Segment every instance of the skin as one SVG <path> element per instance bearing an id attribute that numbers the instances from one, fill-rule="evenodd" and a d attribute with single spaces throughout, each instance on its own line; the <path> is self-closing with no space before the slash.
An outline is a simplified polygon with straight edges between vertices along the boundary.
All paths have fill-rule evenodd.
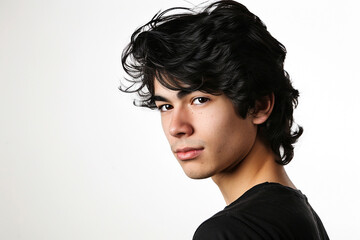
<path id="1" fill-rule="evenodd" d="M 271 149 L 262 138 L 258 131 L 258 125 L 265 122 L 270 115 L 274 104 L 274 99 L 273 95 L 264 98 L 256 103 L 256 110 L 244 119 L 237 115 L 231 100 L 224 95 L 217 96 L 197 91 L 184 95 L 178 95 L 179 92 L 168 89 L 155 80 L 154 84 L 155 102 L 161 113 L 161 120 L 163 129 L 172 151 L 187 176 L 194 179 L 201 179 L 210 177 L 218 186 L 227 204 L 234 201 L 249 189 L 258 184 L 265 182 L 276 182 L 289 187 L 295 188 L 285 171 L 284 167 L 275 162 L 275 156 Z"/>

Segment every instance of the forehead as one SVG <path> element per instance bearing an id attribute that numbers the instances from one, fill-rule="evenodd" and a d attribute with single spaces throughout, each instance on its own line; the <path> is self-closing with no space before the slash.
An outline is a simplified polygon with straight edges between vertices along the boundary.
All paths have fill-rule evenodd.
<path id="1" fill-rule="evenodd" d="M 162 96 L 175 97 L 175 96 L 180 99 L 193 92 L 194 91 L 188 90 L 173 90 L 168 88 L 163 85 L 155 78 L 154 83 L 154 93 L 155 101 L 158 96 Z M 185 85 L 184 87 L 186 87 Z"/>
<path id="2" fill-rule="evenodd" d="M 154 93 L 156 94 L 161 93 L 172 92 L 176 94 L 178 92 L 173 90 L 172 90 L 168 88 L 167 88 L 164 86 L 155 78 L 154 83 Z"/>

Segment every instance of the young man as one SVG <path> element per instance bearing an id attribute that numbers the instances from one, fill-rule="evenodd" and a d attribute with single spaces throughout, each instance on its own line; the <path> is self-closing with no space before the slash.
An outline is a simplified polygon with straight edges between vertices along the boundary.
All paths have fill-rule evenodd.
<path id="1" fill-rule="evenodd" d="M 134 32 L 130 43 L 123 52 L 122 61 L 124 69 L 131 77 L 131 86 L 121 89 L 126 92 L 137 92 L 142 99 L 137 105 L 159 109 L 161 113 L 162 126 L 174 154 L 187 176 L 194 179 L 199 179 L 211 177 L 221 191 L 227 205 L 224 209 L 200 225 L 194 235 L 195 240 L 228 239 L 329 239 L 319 218 L 309 204 L 306 197 L 296 188 L 287 175 L 283 166 L 293 159 L 293 145 L 303 132 L 302 128 L 293 131 L 293 110 L 297 103 L 298 91 L 293 88 L 288 75 L 283 68 L 286 51 L 284 46 L 269 34 L 265 26 L 258 17 L 248 11 L 246 7 L 234 1 L 220 1 L 210 5 L 199 12 L 182 8 L 170 9 L 154 16 L 152 20 Z M 177 9 L 185 12 L 174 14 Z"/>

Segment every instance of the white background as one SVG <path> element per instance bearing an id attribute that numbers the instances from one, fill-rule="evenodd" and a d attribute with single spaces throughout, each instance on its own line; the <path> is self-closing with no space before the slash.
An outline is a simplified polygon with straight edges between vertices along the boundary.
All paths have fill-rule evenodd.
<path id="1" fill-rule="evenodd" d="M 0 239 L 8 240 L 107 239 L 137 239 L 176 240 L 190 239 L 199 223 L 226 206 L 220 193 L 211 180 L 191 180 L 186 177 L 171 153 L 161 129 L 158 112 L 133 107 L 132 99 L 136 97 L 118 92 L 119 81 L 124 75 L 120 62 L 120 55 L 135 28 L 146 22 L 159 10 L 174 6 L 192 6 L 184 1 L 104 0 L 49 1 L 33 0 L 0 0 L 0 214 Z M 359 47 L 359 7 L 356 1 L 329 1 L 243 0 L 244 4 L 264 21 L 273 35 L 287 47 L 288 53 L 285 67 L 291 75 L 295 87 L 301 91 L 300 103 L 295 115 L 296 121 L 304 127 L 305 132 L 296 147 L 295 158 L 286 169 L 296 186 L 301 189 L 322 219 L 331 239 L 359 239 L 359 155 Z M 202 2 L 193 0 L 194 5 Z"/>

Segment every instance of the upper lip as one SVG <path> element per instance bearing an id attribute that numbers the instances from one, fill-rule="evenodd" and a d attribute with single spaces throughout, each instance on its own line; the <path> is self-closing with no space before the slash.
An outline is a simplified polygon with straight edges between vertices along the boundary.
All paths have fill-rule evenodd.
<path id="1" fill-rule="evenodd" d="M 175 151 L 175 153 L 182 152 L 186 152 L 194 150 L 201 150 L 205 148 L 202 147 L 185 147 L 181 148 L 177 148 Z"/>

